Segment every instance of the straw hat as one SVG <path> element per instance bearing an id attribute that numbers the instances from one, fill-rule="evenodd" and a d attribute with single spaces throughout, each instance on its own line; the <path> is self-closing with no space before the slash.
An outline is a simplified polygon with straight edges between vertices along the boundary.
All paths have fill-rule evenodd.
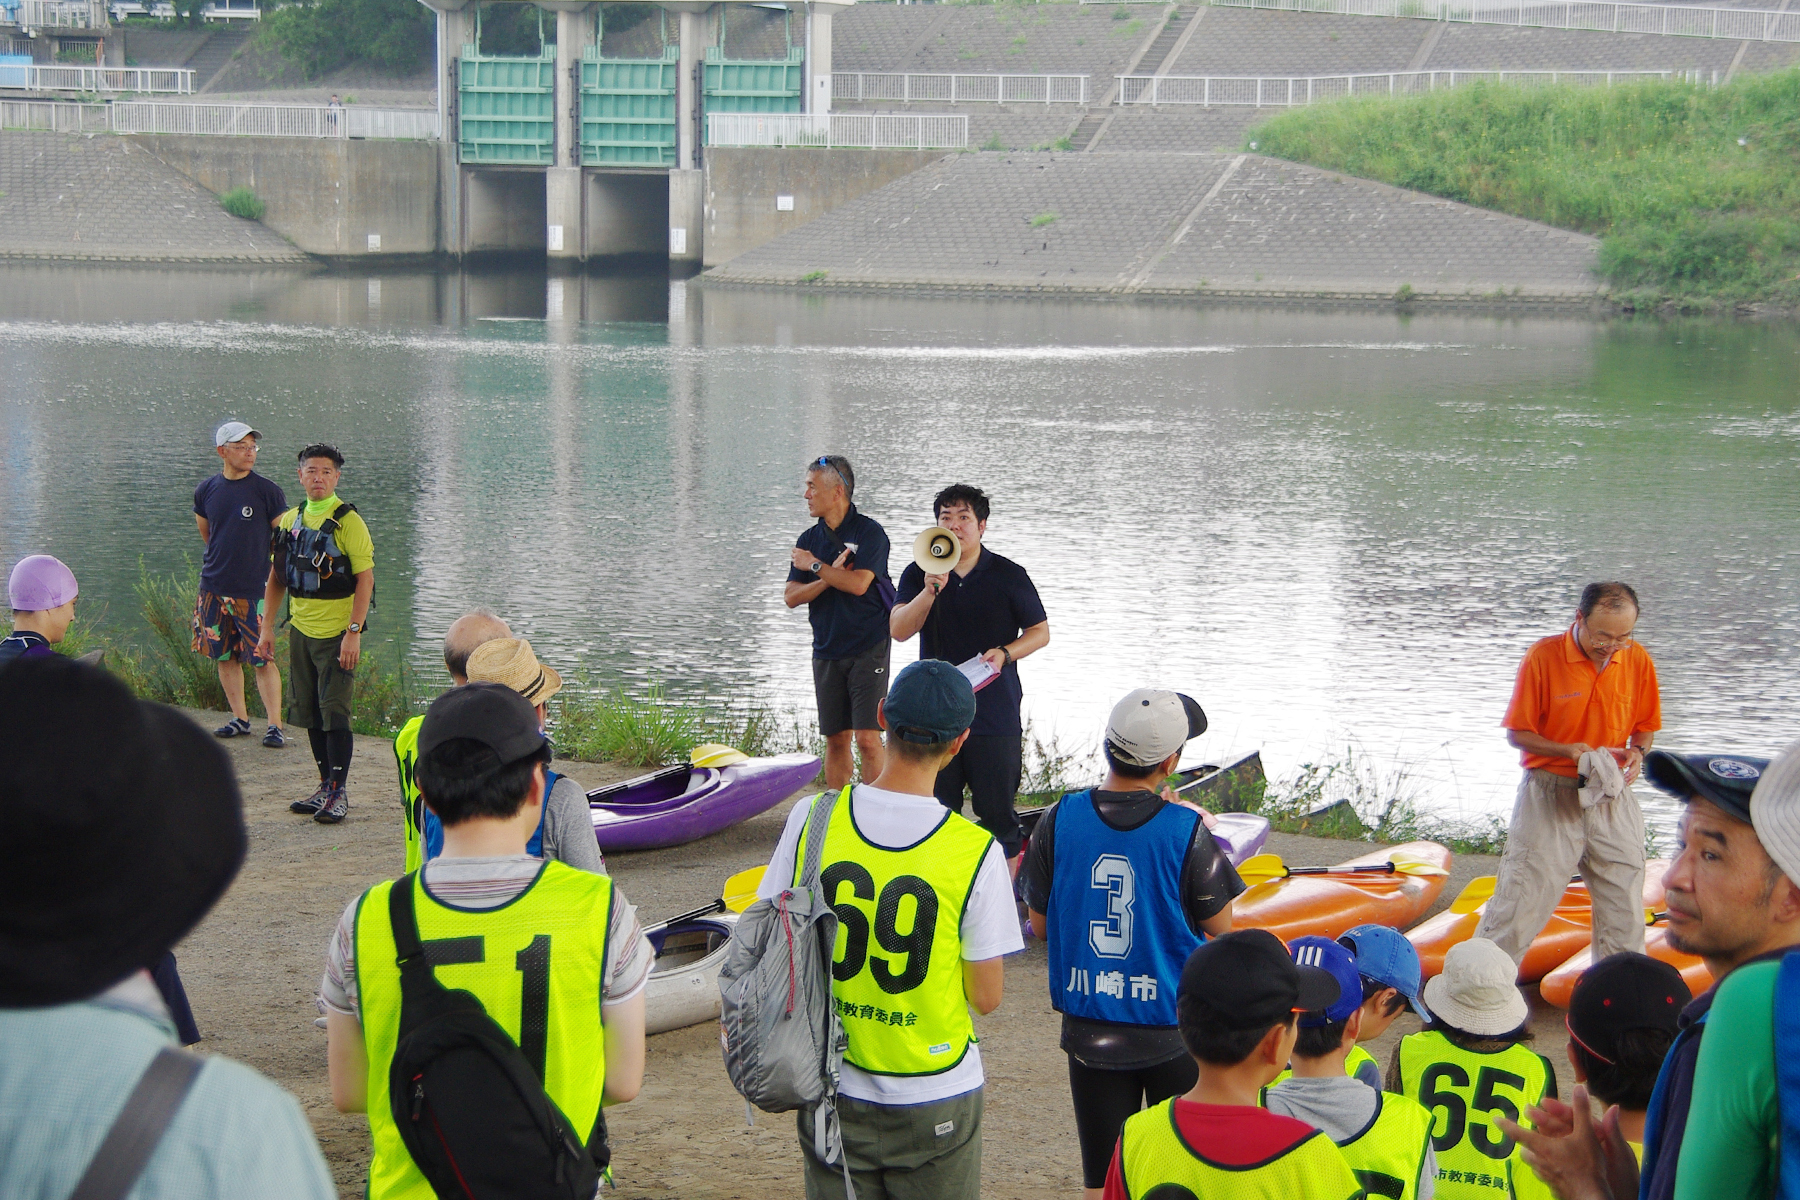
<path id="1" fill-rule="evenodd" d="M 1422 997 L 1433 1016 L 1466 1033 L 1483 1036 L 1499 1036 L 1520 1027 L 1528 1015 L 1528 1005 L 1516 984 L 1517 966 L 1509 955 L 1488 938 L 1472 938 L 1451 948 L 1445 958 L 1443 972 L 1425 984 Z"/>
<path id="2" fill-rule="evenodd" d="M 472 652 L 467 663 L 467 677 L 470 682 L 495 682 L 503 684 L 518 692 L 533 705 L 542 705 L 562 687 L 562 680 L 559 674 L 537 660 L 528 641 L 521 638 L 502 638 L 484 643 Z"/>

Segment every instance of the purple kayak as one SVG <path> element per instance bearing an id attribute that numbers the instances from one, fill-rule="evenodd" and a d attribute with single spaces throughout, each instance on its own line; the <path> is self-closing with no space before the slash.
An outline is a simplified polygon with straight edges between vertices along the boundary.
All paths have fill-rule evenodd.
<path id="1" fill-rule="evenodd" d="M 1214 814 L 1216 823 L 1211 829 L 1212 836 L 1225 852 L 1230 862 L 1235 866 L 1261 851 L 1269 835 L 1269 823 L 1266 817 L 1254 814 L 1237 812 L 1221 812 Z M 1019 815 L 1028 840 L 1045 808 L 1022 810 Z"/>
<path id="2" fill-rule="evenodd" d="M 749 759 L 718 768 L 685 764 L 589 791 L 587 795 L 597 842 L 603 852 L 647 849 L 674 846 L 705 837 L 765 811 L 809 784 L 817 776 L 821 761 L 815 756 L 798 753 Z"/>

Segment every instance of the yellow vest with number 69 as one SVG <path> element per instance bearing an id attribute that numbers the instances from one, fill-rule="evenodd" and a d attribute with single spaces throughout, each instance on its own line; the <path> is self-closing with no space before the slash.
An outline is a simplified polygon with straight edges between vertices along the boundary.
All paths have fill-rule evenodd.
<path id="1" fill-rule="evenodd" d="M 959 1064 L 976 1038 L 964 991 L 961 921 L 978 872 L 994 838 L 962 816 L 948 811 L 929 836 L 904 849 L 890 849 L 867 842 L 856 828 L 851 811 L 851 788 L 846 786 L 833 807 L 821 858 L 820 884 L 839 921 L 832 968 L 834 999 L 848 1040 L 845 1060 L 865 1071 L 882 1075 L 913 1076 L 939 1074 Z M 796 881 L 804 863 L 796 862 Z M 806 845 L 804 828 L 798 844 Z"/>
<path id="2" fill-rule="evenodd" d="M 427 958 L 440 985 L 470 991 L 536 1069 L 549 1097 L 586 1138 L 600 1112 L 605 1073 L 605 1048 L 601 1011 L 613 889 L 611 879 L 550 861 L 526 890 L 510 903 L 488 910 L 457 909 L 441 903 L 415 882 L 415 913 Z M 367 1110 L 373 1143 L 367 1190 L 368 1200 L 434 1200 L 430 1186 L 413 1162 L 391 1114 L 388 1071 L 397 1047 L 401 1012 L 401 979 L 389 911 L 390 881 L 371 888 L 359 902 L 354 929 L 359 1009 L 368 1063 Z"/>
<path id="3" fill-rule="evenodd" d="M 1546 1059 L 1518 1043 L 1493 1052 L 1477 1052 L 1457 1046 L 1439 1031 L 1428 1031 L 1403 1037 L 1400 1046 L 1400 1091 L 1433 1112 L 1433 1142 L 1438 1170 L 1436 1193 L 1439 1200 L 1491 1200 L 1506 1195 L 1509 1160 L 1517 1156 L 1516 1144 L 1493 1123 L 1501 1115 L 1531 1129 L 1526 1107 L 1539 1104 L 1554 1086 L 1554 1072 Z"/>
<path id="4" fill-rule="evenodd" d="M 1338 1147 L 1318 1130 L 1276 1158 L 1250 1167 L 1225 1166 L 1206 1159 L 1184 1139 L 1174 1117 L 1174 1100 L 1168 1100 L 1128 1117 L 1121 1133 L 1119 1162 L 1126 1193 L 1133 1200 L 1154 1196 L 1161 1200 L 1346 1200 L 1363 1197 L 1363 1190 Z"/>

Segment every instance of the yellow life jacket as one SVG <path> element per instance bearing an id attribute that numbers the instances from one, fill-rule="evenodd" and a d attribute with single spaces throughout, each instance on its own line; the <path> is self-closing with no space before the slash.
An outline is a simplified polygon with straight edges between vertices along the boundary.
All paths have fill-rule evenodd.
<path id="1" fill-rule="evenodd" d="M 1525 1115 L 1526 1106 L 1539 1104 L 1554 1085 L 1554 1072 L 1546 1059 L 1518 1043 L 1493 1052 L 1482 1053 L 1458 1047 L 1439 1031 L 1428 1031 L 1403 1037 L 1400 1046 L 1400 1091 L 1433 1112 L 1433 1142 L 1438 1170 L 1436 1193 L 1440 1200 L 1492 1200 L 1506 1190 L 1509 1161 L 1518 1156 L 1516 1144 L 1493 1124 L 1493 1116 L 1504 1116 L 1530 1129 L 1533 1125 Z"/>
<path id="2" fill-rule="evenodd" d="M 538 1071 L 548 1095 L 579 1131 L 593 1130 L 600 1112 L 605 1072 L 605 1046 L 601 1014 L 613 881 L 551 860 L 518 898 L 493 910 L 465 910 L 442 904 L 416 883 L 415 910 L 421 938 L 440 984 L 472 993 Z M 389 912 L 390 881 L 372 887 L 359 902 L 354 929 L 359 1008 L 367 1059 L 367 1111 L 374 1147 L 367 1187 L 368 1200 L 434 1200 L 431 1187 L 410 1158 L 391 1113 L 388 1074 L 398 1041 L 401 1010 L 401 978 Z"/>
<path id="3" fill-rule="evenodd" d="M 856 828 L 851 811 L 851 787 L 844 788 L 833 809 L 821 858 L 820 883 L 839 920 L 833 965 L 833 994 L 848 1040 L 845 1060 L 870 1073 L 901 1076 L 936 1075 L 959 1065 L 976 1038 L 965 995 L 961 950 L 961 921 L 979 869 L 993 841 L 991 834 L 951 811 L 927 837 L 904 849 L 890 849 L 867 842 Z"/>
<path id="4" fill-rule="evenodd" d="M 1367 1127 L 1355 1136 L 1337 1144 L 1370 1199 L 1417 1200 L 1418 1184 L 1427 1151 L 1431 1148 L 1433 1114 L 1406 1096 L 1388 1093 L 1377 1093 L 1377 1112 Z"/>
<path id="5" fill-rule="evenodd" d="M 423 863 L 423 830 L 424 806 L 416 782 L 419 737 L 424 717 L 419 715 L 412 717 L 394 738 L 394 751 L 397 762 L 403 811 L 405 846 L 405 873 L 414 873 Z"/>
<path id="6" fill-rule="evenodd" d="M 1229 1166 L 1209 1161 L 1187 1143 L 1175 1121 L 1173 1098 L 1128 1117 L 1121 1132 L 1120 1167 L 1127 1195 L 1133 1200 L 1154 1196 L 1161 1200 L 1189 1197 L 1221 1200 L 1358 1200 L 1364 1193 L 1342 1152 L 1324 1134 L 1317 1131 L 1275 1158 L 1248 1166 Z"/>

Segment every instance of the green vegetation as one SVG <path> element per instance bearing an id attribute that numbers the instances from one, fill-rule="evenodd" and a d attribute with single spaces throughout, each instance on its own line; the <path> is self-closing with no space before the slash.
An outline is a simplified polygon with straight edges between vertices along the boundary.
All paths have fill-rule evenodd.
<path id="1" fill-rule="evenodd" d="M 1422 786 L 1402 767 L 1380 775 L 1355 747 L 1347 747 L 1341 758 L 1302 764 L 1293 778 L 1265 788 L 1260 794 L 1236 797 L 1246 810 L 1266 816 L 1276 831 L 1389 844 L 1418 840 L 1436 841 L 1457 854 L 1500 854 L 1506 845 L 1507 823 L 1494 814 L 1472 821 L 1450 821 L 1423 813 Z"/>
<path id="2" fill-rule="evenodd" d="M 659 687 L 640 697 L 583 682 L 563 692 L 553 706 L 553 736 L 563 757 L 655 767 L 686 760 L 694 746 L 711 743 L 728 745 L 752 756 L 799 752 L 824 756 L 824 742 L 811 722 L 794 713 L 780 714 L 763 706 L 733 710 L 667 700 Z"/>
<path id="3" fill-rule="evenodd" d="M 1001 139 L 999 133 L 996 131 L 989 135 L 987 139 L 980 147 L 981 150 L 988 151 L 1004 151 L 1006 148 Z"/>
<path id="4" fill-rule="evenodd" d="M 1800 304 L 1800 70 L 1746 77 L 1716 90 L 1673 80 L 1612 87 L 1522 88 L 1481 84 L 1418 97 L 1369 99 L 1291 110 L 1255 129 L 1262 152 L 1602 236 L 1599 269 L 1621 299 L 1633 304 L 1671 300 L 1687 308 L 1755 300 Z"/>
<path id="5" fill-rule="evenodd" d="M 413 0 L 298 0 L 266 11 L 258 36 L 261 43 L 313 78 L 354 62 L 364 62 L 394 73 L 410 72 L 426 65 L 435 45 L 435 14 Z M 510 4 L 508 8 L 529 10 L 530 6 Z"/>
<path id="6" fill-rule="evenodd" d="M 801 282 L 806 283 L 812 283 L 822 281 L 828 275 L 828 271 L 824 269 L 818 269 L 807 273 L 801 277 Z"/>
<path id="7" fill-rule="evenodd" d="M 1412 286 L 1409 282 L 1403 282 L 1396 291 L 1394 297 L 1397 304 L 1404 305 L 1412 301 L 1416 295 Z"/>
<path id="8" fill-rule="evenodd" d="M 229 213 L 240 218 L 256 221 L 263 217 L 266 205 L 249 188 L 240 186 L 232 189 L 219 196 L 220 206 Z"/>
<path id="9" fill-rule="evenodd" d="M 1072 139 L 1066 135 L 1056 139 L 1050 144 L 1050 148 L 1054 150 L 1067 152 L 1073 150 Z"/>
<path id="10" fill-rule="evenodd" d="M 1029 223 L 1032 228 L 1040 228 L 1048 225 L 1059 219 L 1059 214 L 1055 212 L 1042 212 L 1030 218 Z"/>

